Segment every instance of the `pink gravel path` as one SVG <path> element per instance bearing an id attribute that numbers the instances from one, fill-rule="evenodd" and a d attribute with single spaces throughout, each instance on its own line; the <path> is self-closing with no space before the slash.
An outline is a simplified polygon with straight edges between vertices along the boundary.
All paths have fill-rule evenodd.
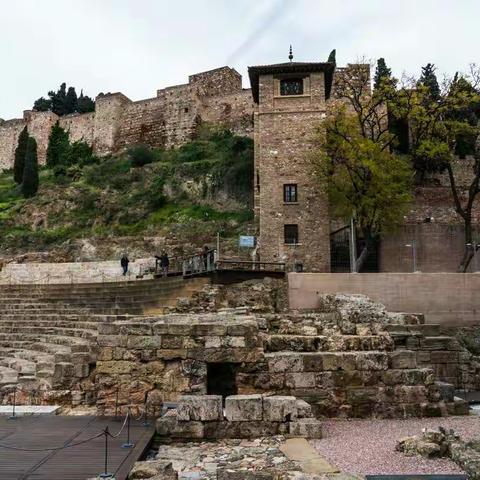
<path id="1" fill-rule="evenodd" d="M 456 417 L 398 420 L 326 420 L 323 424 L 324 439 L 311 442 L 318 452 L 322 455 L 332 464 L 347 473 L 359 475 L 376 474 L 444 474 L 464 473 L 456 464 L 446 459 L 425 459 L 421 457 L 408 457 L 401 453 L 395 451 L 396 442 L 403 437 L 421 434 L 422 428 L 436 429 L 440 426 L 447 428 L 452 428 L 466 440 L 480 438 L 480 416 L 469 416 L 467 417 Z"/>

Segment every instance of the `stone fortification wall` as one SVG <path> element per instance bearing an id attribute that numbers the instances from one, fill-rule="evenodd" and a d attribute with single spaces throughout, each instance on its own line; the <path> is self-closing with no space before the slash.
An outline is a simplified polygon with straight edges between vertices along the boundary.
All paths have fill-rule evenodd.
<path id="1" fill-rule="evenodd" d="M 14 119 L 7 121 L 0 120 L 0 169 L 5 169 L 12 168 L 13 164 L 14 154 L 18 141 L 18 138 L 26 123 L 25 119 Z"/>
<path id="2" fill-rule="evenodd" d="M 94 136 L 94 119 L 95 115 L 93 111 L 91 113 L 67 115 L 59 118 L 59 125 L 69 132 L 69 137 L 71 142 L 79 141 L 83 141 L 91 145 L 93 144 Z"/>
<path id="3" fill-rule="evenodd" d="M 73 114 L 60 118 L 51 112 L 40 112 L 26 111 L 25 118 L 6 121 L 0 121 L 0 169 L 11 168 L 20 131 L 27 125 L 29 132 L 37 140 L 39 163 L 44 164 L 48 142 L 48 138 L 52 125 L 58 120 L 62 127 L 69 130 L 71 141 L 82 140 L 93 146 L 94 153 L 101 155 L 114 153 L 129 146 L 141 143 L 160 148 L 171 148 L 179 146 L 191 139 L 195 133 L 197 125 L 202 121 L 223 125 L 239 134 L 251 135 L 253 130 L 253 104 L 249 90 L 242 90 L 242 76 L 231 67 L 222 67 L 207 72 L 191 75 L 187 84 L 164 88 L 157 91 L 157 97 L 134 102 L 121 93 L 101 94 L 96 98 L 95 112 L 84 114 Z"/>

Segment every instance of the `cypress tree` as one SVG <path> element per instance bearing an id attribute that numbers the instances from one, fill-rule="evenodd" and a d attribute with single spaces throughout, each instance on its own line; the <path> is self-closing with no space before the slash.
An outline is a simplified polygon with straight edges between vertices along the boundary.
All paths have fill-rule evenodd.
<path id="1" fill-rule="evenodd" d="M 336 49 L 333 49 L 330 53 L 327 60 L 328 63 L 336 63 Z"/>
<path id="2" fill-rule="evenodd" d="M 78 104 L 77 95 L 74 87 L 69 87 L 65 98 L 65 114 L 73 113 L 77 111 Z"/>
<path id="3" fill-rule="evenodd" d="M 38 189 L 39 181 L 37 154 L 37 143 L 33 137 L 29 137 L 28 140 L 25 158 L 25 162 L 21 190 L 25 198 L 31 197 L 35 195 Z"/>
<path id="4" fill-rule="evenodd" d="M 84 96 L 83 94 L 83 90 L 82 90 L 77 102 L 77 111 L 80 113 L 84 113 L 91 112 L 95 110 L 95 102 L 88 96 Z"/>
<path id="5" fill-rule="evenodd" d="M 437 100 L 440 98 L 440 89 L 435 72 L 436 69 L 434 64 L 429 63 L 424 67 L 422 67 L 422 73 L 419 82 L 423 85 L 429 89 L 432 99 Z"/>
<path id="6" fill-rule="evenodd" d="M 380 58 L 377 60 L 377 64 L 374 79 L 374 90 L 378 89 L 384 81 L 392 78 L 391 69 L 387 67 L 384 58 Z"/>
<path id="7" fill-rule="evenodd" d="M 52 104 L 51 99 L 46 99 L 42 96 L 34 102 L 33 109 L 33 110 L 38 111 L 47 111 L 51 109 Z"/>
<path id="8" fill-rule="evenodd" d="M 50 96 L 52 104 L 51 109 L 54 113 L 60 116 L 64 115 L 66 113 L 66 83 L 62 83 L 59 90 L 56 92 L 51 91 L 48 95 Z"/>
<path id="9" fill-rule="evenodd" d="M 25 158 L 27 147 L 29 137 L 26 125 L 21 132 L 19 136 L 17 145 L 14 156 L 14 179 L 17 184 L 21 184 L 23 180 L 23 174 L 24 168 Z"/>
<path id="10" fill-rule="evenodd" d="M 61 164 L 61 159 L 69 147 L 69 133 L 59 126 L 58 120 L 52 128 L 49 136 L 49 140 L 46 155 L 46 163 L 48 167 L 53 167 L 57 165 Z"/>

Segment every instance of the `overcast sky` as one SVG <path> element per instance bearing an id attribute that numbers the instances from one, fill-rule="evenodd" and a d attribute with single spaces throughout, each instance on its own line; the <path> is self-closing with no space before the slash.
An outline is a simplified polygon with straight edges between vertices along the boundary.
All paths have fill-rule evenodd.
<path id="1" fill-rule="evenodd" d="M 295 61 L 325 61 L 332 48 L 337 48 L 337 63 L 342 65 L 362 56 L 374 59 L 384 57 L 397 76 L 404 72 L 417 73 L 422 65 L 431 62 L 438 66 L 439 73 L 466 69 L 471 62 L 480 63 L 479 36 L 480 0 L 158 0 L 0 0 L 0 62 L 0 118 L 20 117 L 23 110 L 31 107 L 35 99 L 58 87 L 63 81 L 92 96 L 102 92 L 120 91 L 133 100 L 154 97 L 157 88 L 186 82 L 189 74 L 214 68 L 227 64 L 239 70 L 244 77 L 244 87 L 249 87 L 246 66 L 287 61 L 289 43 L 293 45 Z"/>

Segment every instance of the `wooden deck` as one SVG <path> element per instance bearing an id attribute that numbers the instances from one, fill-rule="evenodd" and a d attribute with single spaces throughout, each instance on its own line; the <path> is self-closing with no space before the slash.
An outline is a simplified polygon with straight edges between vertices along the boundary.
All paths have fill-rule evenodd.
<path id="1" fill-rule="evenodd" d="M 104 472 L 105 435 L 100 437 L 83 444 L 56 451 L 43 451 L 29 452 L 0 448 L 0 480 L 86 480 Z M 100 417 L 50 416 L 29 416 L 10 420 L 6 417 L 0 417 L 0 444 L 28 449 L 35 449 L 60 446 L 70 443 L 80 442 L 102 431 L 108 426 L 111 433 L 115 435 L 121 427 L 121 422 L 111 418 Z M 154 426 L 145 427 L 139 422 L 131 421 L 130 438 L 135 447 L 126 449 L 120 446 L 126 442 L 126 428 L 118 438 L 108 440 L 108 472 L 115 474 L 116 480 L 125 480 L 135 461 L 140 458 L 149 445 L 154 433 Z"/>

